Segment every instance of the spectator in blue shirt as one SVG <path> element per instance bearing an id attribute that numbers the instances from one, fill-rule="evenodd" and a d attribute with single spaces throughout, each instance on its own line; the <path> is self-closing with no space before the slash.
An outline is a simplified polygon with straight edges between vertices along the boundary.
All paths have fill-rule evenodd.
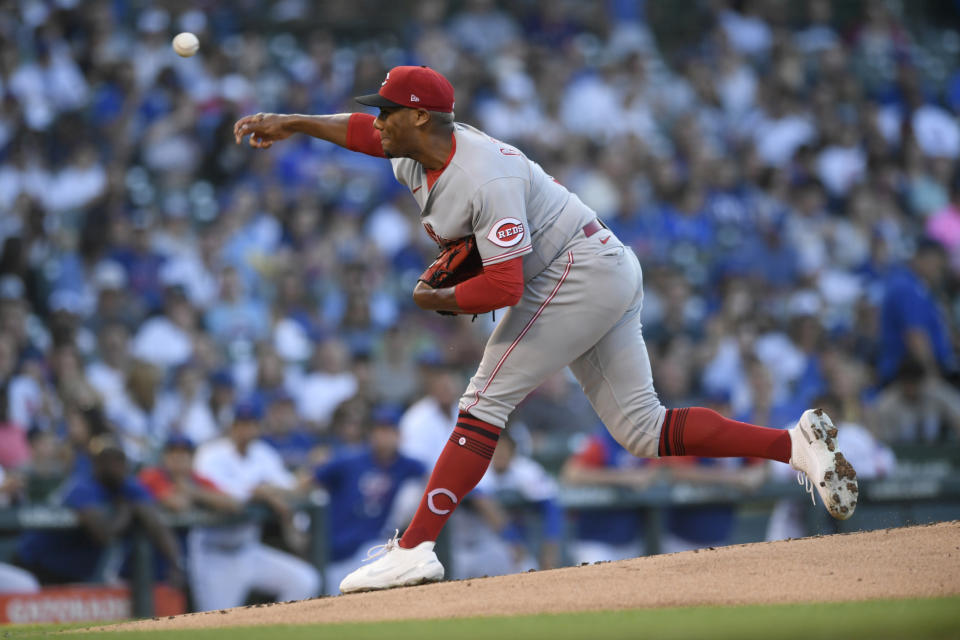
<path id="1" fill-rule="evenodd" d="M 265 434 L 262 439 L 276 450 L 282 457 L 285 465 L 291 469 L 301 469 L 316 459 L 313 456 L 315 448 L 322 443 L 316 434 L 305 428 L 297 413 L 293 397 L 288 393 L 281 390 L 269 397 L 265 421 Z"/>
<path id="2" fill-rule="evenodd" d="M 956 361 L 948 329 L 949 319 L 939 305 L 937 297 L 939 288 L 947 274 L 947 258 L 944 250 L 937 242 L 921 241 L 910 264 L 894 270 L 887 279 L 881 309 L 881 335 L 882 345 L 878 364 L 880 379 L 885 384 L 894 379 L 902 363 L 908 357 L 920 363 L 928 376 L 938 377 L 955 375 Z"/>
<path id="3" fill-rule="evenodd" d="M 337 525 L 330 530 L 330 556 L 326 571 L 325 594 L 338 594 L 340 581 L 365 558 L 367 549 L 382 542 L 386 530 L 408 521 L 417 503 L 426 471 L 423 464 L 398 452 L 399 439 L 396 419 L 377 411 L 370 427 L 366 445 L 358 451 L 346 450 L 315 470 L 314 478 L 330 493 L 329 522 Z"/>
<path id="4" fill-rule="evenodd" d="M 92 438 L 90 445 L 92 464 L 89 473 L 74 473 L 68 484 L 62 505 L 75 511 L 79 522 L 79 528 L 65 531 L 30 531 L 20 539 L 17 563 L 31 571 L 44 583 L 66 583 L 116 578 L 127 551 L 124 539 L 134 525 L 140 525 L 169 563 L 169 579 L 172 584 L 183 584 L 183 565 L 178 546 L 170 529 L 162 523 L 148 491 L 129 473 L 126 457 L 117 441 L 108 434 Z"/>

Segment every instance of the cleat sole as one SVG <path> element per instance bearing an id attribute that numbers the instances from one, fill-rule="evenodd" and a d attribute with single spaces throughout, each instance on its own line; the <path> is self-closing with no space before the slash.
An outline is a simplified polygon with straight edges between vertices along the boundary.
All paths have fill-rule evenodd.
<path id="1" fill-rule="evenodd" d="M 858 487 L 854 468 L 837 449 L 837 430 L 823 411 L 818 409 L 807 413 L 801 420 L 801 424 L 813 436 L 807 440 L 817 456 L 827 461 L 821 478 L 813 479 L 828 511 L 835 519 L 845 520 L 852 516 L 857 503 Z"/>

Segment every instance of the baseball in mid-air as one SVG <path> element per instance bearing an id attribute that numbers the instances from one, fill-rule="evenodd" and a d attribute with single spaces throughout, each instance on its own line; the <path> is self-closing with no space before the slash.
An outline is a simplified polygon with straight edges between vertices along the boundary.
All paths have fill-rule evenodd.
<path id="1" fill-rule="evenodd" d="M 175 36 L 172 43 L 173 48 L 177 54 L 183 57 L 191 57 L 198 51 L 200 43 L 196 35 L 190 32 L 182 32 Z"/>

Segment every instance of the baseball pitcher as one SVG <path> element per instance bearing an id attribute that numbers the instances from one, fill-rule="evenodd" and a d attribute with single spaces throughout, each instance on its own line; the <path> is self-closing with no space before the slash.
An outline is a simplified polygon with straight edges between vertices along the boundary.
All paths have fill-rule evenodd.
<path id="1" fill-rule="evenodd" d="M 618 442 L 635 456 L 757 457 L 787 462 L 805 476 L 809 493 L 816 489 L 830 514 L 842 520 L 852 515 L 857 499 L 856 474 L 837 448 L 836 429 L 821 410 L 807 410 L 791 430 L 773 429 L 732 421 L 707 408 L 667 409 L 659 402 L 641 329 L 642 273 L 637 257 L 610 232 L 591 209 L 517 149 L 454 119 L 454 87 L 439 73 L 422 65 L 391 68 L 377 93 L 356 98 L 359 103 L 379 108 L 378 117 L 366 114 L 306 115 L 256 114 L 239 119 L 234 128 L 237 143 L 249 134 L 251 147 L 265 149 L 295 133 L 304 133 L 362 153 L 390 159 L 396 178 L 409 189 L 420 208 L 422 226 L 443 250 L 413 291 L 414 302 L 423 309 L 455 314 L 472 314 L 510 307 L 488 340 L 480 365 L 460 400 L 458 422 L 434 468 L 419 508 L 402 537 L 388 541 L 370 561 L 346 577 L 339 586 L 343 593 L 401 586 L 441 580 L 445 571 L 434 553 L 434 541 L 452 512 L 485 473 L 507 417 L 517 404 L 550 375 L 569 365 L 601 419 Z"/>

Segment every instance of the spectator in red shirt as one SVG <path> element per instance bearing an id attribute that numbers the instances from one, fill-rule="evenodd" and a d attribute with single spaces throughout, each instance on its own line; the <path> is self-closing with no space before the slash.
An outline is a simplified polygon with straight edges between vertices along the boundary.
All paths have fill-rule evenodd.
<path id="1" fill-rule="evenodd" d="M 205 508 L 224 513 L 235 513 L 242 510 L 242 505 L 232 497 L 219 491 L 211 481 L 193 471 L 194 445 L 190 439 L 181 435 L 176 435 L 169 438 L 165 443 L 159 466 L 143 469 L 138 478 L 159 505 L 173 512 L 180 512 L 195 508 Z M 190 554 L 197 552 L 187 544 L 186 532 L 178 531 L 177 541 L 182 554 L 187 556 L 188 563 L 193 563 L 194 559 Z M 155 574 L 164 576 L 167 568 L 161 558 L 157 557 L 155 561 Z"/>
<path id="2" fill-rule="evenodd" d="M 177 435 L 170 438 L 165 444 L 160 466 L 144 469 L 139 476 L 140 481 L 161 505 L 171 511 L 178 512 L 194 508 L 208 508 L 219 512 L 236 513 L 242 509 L 242 505 L 230 496 L 219 491 L 213 483 L 193 471 L 193 459 L 194 445 L 187 437 Z"/>

